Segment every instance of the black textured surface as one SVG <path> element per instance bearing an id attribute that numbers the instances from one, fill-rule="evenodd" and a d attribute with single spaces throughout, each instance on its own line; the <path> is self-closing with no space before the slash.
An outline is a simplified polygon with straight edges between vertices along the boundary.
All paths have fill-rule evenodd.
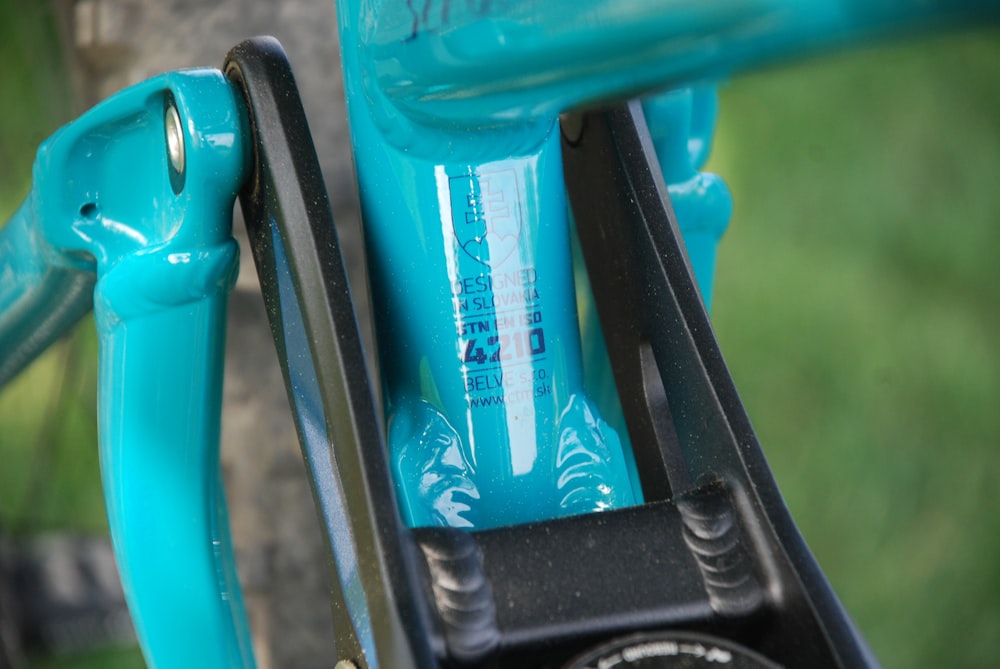
<path id="1" fill-rule="evenodd" d="M 348 657 L 364 668 L 362 637 L 372 638 L 380 666 L 434 666 L 415 551 L 399 517 L 385 462 L 385 450 L 349 287 L 327 194 L 290 67 L 278 42 L 270 38 L 256 38 L 237 45 L 229 53 L 223 70 L 245 95 L 253 144 L 253 168 L 239 196 L 253 255 L 305 457 L 313 473 L 331 471 L 334 481 L 317 475 L 311 481 L 329 544 L 353 551 L 352 555 L 338 554 L 340 577 L 332 578 L 335 648 L 331 648 L 331 660 Z M 360 579 L 367 616 L 352 618 L 349 592 L 353 579 Z M 319 406 L 300 393 L 296 378 L 307 378 L 320 389 Z M 325 441 L 319 445 L 305 433 L 308 428 L 325 430 Z M 323 499 L 342 506 L 342 510 L 325 508 Z M 296 349 L 293 342 L 306 342 L 308 352 Z M 340 512 L 347 518 L 347 527 L 337 524 Z M 354 613 L 358 612 L 358 592 L 354 594 Z M 280 283 L 289 276 L 291 291 Z"/>
<path id="2" fill-rule="evenodd" d="M 721 355 L 681 246 L 679 232 L 638 102 L 603 112 L 589 113 L 574 122 L 575 132 L 563 143 L 567 187 L 636 457 L 643 470 L 643 487 L 649 499 L 665 493 L 691 503 L 694 489 L 717 485 L 727 488 L 745 545 L 737 553 L 754 561 L 751 573 L 763 581 L 769 613 L 750 646 L 786 666 L 833 667 L 865 667 L 878 666 L 842 608 L 795 527 L 773 479 Z M 743 598 L 718 600 L 718 583 L 709 583 L 716 617 L 710 628 L 724 626 Z M 708 548 L 696 540 L 702 570 L 711 578 Z M 694 529 L 711 539 L 712 526 L 688 522 L 688 543 Z M 702 512 L 688 506 L 689 521 Z M 724 518 L 716 509 L 707 515 Z"/>
<path id="3" fill-rule="evenodd" d="M 682 523 L 675 507 L 667 502 L 535 524 L 488 531 L 477 535 L 485 555 L 485 565 L 498 600 L 498 618 L 507 646 L 544 647 L 641 629 L 703 623 L 713 616 L 695 559 L 685 549 L 682 538 Z"/>

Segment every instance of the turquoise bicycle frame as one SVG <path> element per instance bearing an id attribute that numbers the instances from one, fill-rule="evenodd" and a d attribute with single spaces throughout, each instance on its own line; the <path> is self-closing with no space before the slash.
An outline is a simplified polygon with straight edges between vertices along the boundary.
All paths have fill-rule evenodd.
<path id="1" fill-rule="evenodd" d="M 889 28 L 998 16 L 997 1 L 879 2 L 752 0 L 514 4 L 469 3 L 341 1 L 339 11 L 343 57 L 376 308 L 390 451 L 402 512 L 409 523 L 488 527 L 635 504 L 644 499 L 628 463 L 628 435 L 615 428 L 614 405 L 589 397 L 581 364 L 592 333 L 580 337 L 558 142 L 558 115 L 567 110 L 669 86 L 674 92 L 647 101 L 651 129 L 706 303 L 710 299 L 714 250 L 732 206 L 720 180 L 696 172 L 707 154 L 715 110 L 710 86 L 682 87 Z M 101 339 L 99 393 L 102 473 L 113 540 L 127 596 L 148 664 L 158 667 L 252 667 L 253 663 L 232 560 L 217 460 L 225 295 L 234 278 L 237 249 L 230 236 L 231 206 L 252 162 L 244 103 L 218 71 L 167 74 L 121 92 L 52 137 L 39 151 L 32 194 L 0 234 L 0 382 L 8 380 L 93 305 Z M 367 666 L 388 666 L 380 649 L 369 647 L 361 660 Z M 182 160 L 166 146 L 180 137 Z"/>
<path id="2" fill-rule="evenodd" d="M 101 466 L 107 508 L 118 565 L 140 641 L 151 666 L 186 666 L 195 655 L 202 666 L 252 666 L 252 657 L 231 553 L 218 460 L 218 447 L 226 300 L 236 274 L 238 249 L 230 233 L 234 197 L 247 172 L 246 120 L 233 90 L 219 71 L 204 70 L 163 75 L 120 93 L 52 136 L 38 151 L 31 195 L 3 231 L 1 276 L 13 276 L 0 293 L 0 321 L 19 323 L 20 329 L 0 329 L 19 338 L 28 327 L 38 339 L 4 340 L 4 350 L 20 353 L 12 359 L 21 364 L 47 340 L 55 338 L 92 304 L 100 337 L 99 420 Z M 178 113 L 183 164 L 180 172 L 171 166 L 167 148 L 167 109 Z M 91 294 L 74 291 L 52 309 L 51 283 L 91 286 L 97 285 Z"/>
<path id="3" fill-rule="evenodd" d="M 544 5 L 341 0 L 338 5 L 342 44 L 359 45 L 342 53 L 349 115 L 356 158 L 381 360 L 391 466 L 409 524 L 482 528 L 626 506 L 644 499 L 631 467 L 627 437 L 601 417 L 605 413 L 620 426 L 613 402 L 600 408 L 585 390 L 574 295 L 557 128 L 558 113 L 606 100 L 634 96 L 655 87 L 717 77 L 754 62 L 883 29 L 888 22 L 941 19 L 953 11 L 943 3 L 891 2 L 876 5 L 830 1 L 794 6 L 781 0 L 706 3 L 668 2 L 551 2 Z M 646 102 L 661 164 L 706 302 L 710 302 L 715 250 L 732 208 L 728 192 L 719 178 L 696 173 L 708 153 L 715 112 L 712 89 L 679 89 Z M 593 374 L 608 378 L 600 363 L 590 362 Z M 600 336 L 588 322 L 589 338 Z"/>

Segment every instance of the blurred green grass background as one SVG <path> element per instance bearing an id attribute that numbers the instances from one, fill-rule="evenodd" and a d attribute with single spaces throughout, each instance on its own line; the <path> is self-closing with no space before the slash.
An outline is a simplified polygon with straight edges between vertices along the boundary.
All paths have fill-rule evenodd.
<path id="1" fill-rule="evenodd" d="M 1000 644 L 1000 507 L 995 498 L 1000 482 L 1000 262 L 1000 35 L 996 32 L 942 37 L 851 53 L 739 79 L 723 91 L 717 149 L 711 168 L 726 177 L 737 203 L 732 228 L 721 248 L 713 319 L 720 343 L 791 511 L 827 574 L 886 667 L 994 667 Z"/>
<path id="2" fill-rule="evenodd" d="M 107 533 L 96 445 L 96 334 L 90 317 L 0 392 L 0 531 L 15 535 L 66 529 L 86 533 Z M 32 163 L 38 144 L 78 112 L 73 103 L 56 27 L 49 3 L 0 1 L 0 222 L 5 221 L 27 195 L 30 185 Z M 145 666 L 136 648 L 117 649 L 65 658 L 29 657 L 29 669 L 136 669 Z"/>
<path id="3" fill-rule="evenodd" d="M 1000 245 L 1000 36 L 996 31 L 931 38 L 824 58 L 737 79 L 722 90 L 720 127 L 711 168 L 725 177 L 733 190 L 737 212 L 721 251 L 714 316 L 718 337 L 786 499 L 810 546 L 885 667 L 991 667 L 1000 648 L 1000 505 L 993 498 L 1000 482 L 1000 345 L 995 336 L 1000 320 L 995 254 Z M 96 453 L 94 336 L 87 323 L 0 394 L 0 526 L 25 532 L 68 527 L 90 532 L 105 532 Z M 74 113 L 47 4 L 0 2 L 0 219 L 10 214 L 28 191 L 32 156 L 37 144 Z M 134 650 L 70 660 L 38 660 L 32 667 L 142 667 Z"/>
<path id="4" fill-rule="evenodd" d="M 14 532 L 21 528 L 39 530 L 70 526 L 86 531 L 105 530 L 101 492 L 93 486 L 97 469 L 95 408 L 96 338 L 92 327 L 80 327 L 74 334 L 57 345 L 3 391 L 0 402 L 0 526 Z M 55 25 L 47 3 L 16 4 L 5 1 L 0 2 L 0 197 L 0 222 L 13 213 L 29 191 L 33 157 L 38 145 L 74 114 Z"/>

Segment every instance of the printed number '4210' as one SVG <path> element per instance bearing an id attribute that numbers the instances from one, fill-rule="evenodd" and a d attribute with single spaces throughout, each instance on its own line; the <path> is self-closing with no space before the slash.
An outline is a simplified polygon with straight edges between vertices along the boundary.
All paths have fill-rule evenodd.
<path id="1" fill-rule="evenodd" d="M 473 338 L 468 341 L 464 355 L 464 362 L 481 364 L 515 360 L 521 358 L 539 356 L 545 352 L 545 345 L 543 328 L 539 328 L 508 334 L 493 335 L 486 338 L 484 345 L 479 345 L 482 339 Z"/>

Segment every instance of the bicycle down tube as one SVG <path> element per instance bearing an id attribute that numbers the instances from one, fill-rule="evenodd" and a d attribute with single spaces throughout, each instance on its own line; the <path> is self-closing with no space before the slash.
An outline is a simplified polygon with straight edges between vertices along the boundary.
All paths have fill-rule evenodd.
<path id="1" fill-rule="evenodd" d="M 376 414 L 324 195 L 303 188 L 301 212 L 282 198 L 293 185 L 269 167 L 268 123 L 306 128 L 256 104 L 273 90 L 252 88 L 256 76 L 292 82 L 285 71 L 251 69 L 254 57 L 272 63 L 273 44 L 234 50 L 224 77 L 214 70 L 165 75 L 118 94 L 52 137 L 39 152 L 32 195 L 0 235 L 0 332 L 7 379 L 88 308 L 90 286 L 101 339 L 101 469 L 116 553 L 147 662 L 158 667 L 253 666 L 228 540 L 217 458 L 224 296 L 234 277 L 235 247 L 229 231 L 231 202 L 241 187 L 258 261 L 303 445 L 336 565 L 337 657 L 364 667 L 428 667 L 449 663 L 525 666 L 528 658 L 561 663 L 595 645 L 636 630 L 694 628 L 720 635 L 683 643 L 757 660 L 841 667 L 873 664 L 788 518 L 721 361 L 689 273 L 641 113 L 636 107 L 572 118 L 571 131 L 560 130 L 556 114 L 582 103 L 623 97 L 810 48 L 825 35 L 867 34 L 893 21 L 948 18 L 960 11 L 942 3 L 813 3 L 807 11 L 773 0 L 712 5 L 589 3 L 484 14 L 480 5 L 363 3 L 344 0 L 340 8 L 343 57 L 376 308 L 386 419 Z M 622 399 L 623 429 L 609 425 L 616 410 L 587 395 L 570 257 L 567 206 L 572 204 Z M 673 562 L 666 568 L 633 543 L 646 536 Z M 964 16 L 997 16 L 996 2 L 963 3 Z M 667 132 L 700 133 L 666 111 Z M 287 135 L 302 141 L 292 162 L 309 159 L 308 132 Z M 718 571 L 718 539 L 736 566 Z M 315 187 L 315 172 L 294 172 L 294 177 Z M 693 50 L 656 40 L 657 30 Z"/>

